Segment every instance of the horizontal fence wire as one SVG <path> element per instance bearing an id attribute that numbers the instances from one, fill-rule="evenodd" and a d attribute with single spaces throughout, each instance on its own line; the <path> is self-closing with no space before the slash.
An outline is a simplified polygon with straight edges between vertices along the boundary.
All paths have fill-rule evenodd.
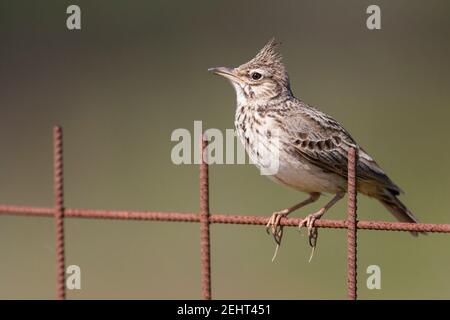
<path id="1" fill-rule="evenodd" d="M 127 220 L 144 220 L 174 222 L 200 222 L 199 213 L 182 212 L 138 211 L 127 211 L 84 209 L 66 208 L 64 211 L 64 218 L 104 219 Z M 371 221 L 357 221 L 356 228 L 366 230 L 403 231 L 411 231 L 437 233 L 450 233 L 450 224 L 405 223 L 401 222 Z M 215 214 L 211 213 L 209 220 L 210 223 L 223 224 L 265 225 L 269 222 L 269 216 L 249 215 L 235 215 L 219 213 Z M 52 217 L 54 214 L 54 208 L 22 206 L 0 204 L 0 215 L 24 216 L 45 217 Z M 314 227 L 323 228 L 348 229 L 348 220 L 333 220 L 321 219 L 314 222 Z M 280 226 L 293 227 L 297 227 L 303 218 L 282 218 L 280 222 Z"/>
<path id="2" fill-rule="evenodd" d="M 65 208 L 63 202 L 64 196 L 63 192 L 62 129 L 56 125 L 54 129 L 54 183 L 55 207 L 41 207 L 0 204 L 0 215 L 7 215 L 33 217 L 53 217 L 55 221 L 56 247 L 56 271 L 57 299 L 65 299 L 64 266 L 64 218 L 71 218 L 133 220 L 163 221 L 170 222 L 189 222 L 200 223 L 201 277 L 203 299 L 212 299 L 211 289 L 210 223 L 253 225 L 266 225 L 271 217 L 255 215 L 232 215 L 220 213 L 210 214 L 209 200 L 208 165 L 204 158 L 206 142 L 202 135 L 201 143 L 200 186 L 200 213 L 147 211 L 105 210 Z M 450 224 L 405 223 L 401 222 L 371 221 L 357 221 L 356 188 L 356 174 L 357 152 L 354 148 L 350 148 L 348 156 L 348 207 L 346 220 L 315 220 L 313 226 L 320 228 L 347 229 L 348 265 L 348 277 L 347 286 L 349 299 L 357 299 L 357 266 L 356 262 L 357 254 L 357 230 L 409 231 L 437 233 L 450 233 Z M 301 218 L 289 218 L 285 217 L 280 220 L 280 226 L 297 227 L 302 220 Z"/>

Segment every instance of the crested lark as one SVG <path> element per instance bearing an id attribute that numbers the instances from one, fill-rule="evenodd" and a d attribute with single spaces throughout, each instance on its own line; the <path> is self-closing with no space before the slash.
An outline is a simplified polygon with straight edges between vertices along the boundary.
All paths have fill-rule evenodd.
<path id="1" fill-rule="evenodd" d="M 209 69 L 214 73 L 229 79 L 237 94 L 237 107 L 235 117 L 235 124 L 238 135 L 253 163 L 262 169 L 267 167 L 267 161 L 277 161 L 277 170 L 270 178 L 279 183 L 309 194 L 307 199 L 289 208 L 273 213 L 266 227 L 267 231 L 273 235 L 278 247 L 281 241 L 283 230 L 279 223 L 281 218 L 298 209 L 318 200 L 322 193 L 330 193 L 335 195 L 321 210 L 309 215 L 300 223 L 299 227 L 307 226 L 310 245 L 315 248 L 317 237 L 317 230 L 314 226 L 314 221 L 320 217 L 345 195 L 347 188 L 347 152 L 350 147 L 356 147 L 358 153 L 357 176 L 357 191 L 378 200 L 401 222 L 418 222 L 416 218 L 397 197 L 402 191 L 383 171 L 373 159 L 361 148 L 344 128 L 334 119 L 293 96 L 287 72 L 281 60 L 281 55 L 275 51 L 278 44 L 272 38 L 252 60 L 236 68 L 227 68 L 223 67 Z"/>

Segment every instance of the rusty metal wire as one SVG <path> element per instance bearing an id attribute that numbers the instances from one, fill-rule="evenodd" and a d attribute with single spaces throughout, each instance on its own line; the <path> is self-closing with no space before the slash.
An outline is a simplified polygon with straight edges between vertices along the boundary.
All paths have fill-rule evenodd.
<path id="1" fill-rule="evenodd" d="M 356 176 L 356 170 L 357 156 L 355 148 L 351 148 L 348 153 L 348 185 L 347 189 L 348 193 L 348 198 L 347 221 L 348 227 L 347 232 L 348 252 L 347 257 L 348 255 L 348 298 L 351 300 L 356 300 L 357 296 L 357 226 L 357 199 Z"/>
<path id="2" fill-rule="evenodd" d="M 208 169 L 208 165 L 205 160 L 206 155 L 205 150 L 206 150 L 207 142 L 203 136 L 201 142 L 201 148 L 200 181 L 200 234 L 201 256 L 201 273 L 203 298 L 206 300 L 211 300 L 211 281 L 210 242 L 210 228 L 209 215 L 210 217 L 209 208 L 209 188 Z"/>
<path id="3" fill-rule="evenodd" d="M 54 144 L 54 185 L 55 207 L 54 213 L 55 219 L 55 230 L 56 236 L 55 240 L 56 246 L 56 272 L 57 300 L 64 300 L 66 296 L 65 291 L 65 265 L 64 242 L 64 221 L 63 192 L 63 167 L 62 134 L 62 128 L 57 126 L 54 129 L 54 134 L 53 138 Z"/>
<path id="4" fill-rule="evenodd" d="M 54 178 L 55 208 L 23 206 L 0 204 L 0 215 L 6 215 L 40 217 L 54 217 L 55 221 L 56 243 L 57 299 L 65 299 L 64 266 L 64 218 L 73 218 L 113 219 L 124 220 L 142 220 L 176 222 L 191 222 L 200 223 L 201 245 L 201 278 L 203 299 L 211 299 L 210 227 L 211 223 L 254 225 L 266 225 L 269 220 L 269 216 L 245 215 L 210 214 L 209 207 L 208 166 L 203 157 L 207 143 L 202 139 L 202 161 L 200 167 L 200 213 L 137 211 L 100 210 L 86 209 L 64 208 L 63 201 L 63 173 L 62 150 L 62 131 L 60 127 L 54 127 Z M 314 226 L 320 228 L 328 228 L 347 229 L 348 255 L 348 298 L 357 299 L 356 267 L 357 250 L 356 252 L 357 240 L 356 233 L 358 229 L 371 230 L 432 232 L 441 233 L 450 233 L 450 224 L 438 224 L 410 223 L 375 221 L 357 221 L 356 190 L 356 165 L 357 161 L 355 149 L 350 149 L 348 159 L 348 214 L 346 220 L 315 220 Z M 302 219 L 298 218 L 281 218 L 280 225 L 297 227 Z"/>
<path id="5" fill-rule="evenodd" d="M 200 218 L 198 213 L 194 213 L 146 211 L 124 211 L 69 208 L 65 208 L 64 213 L 65 218 L 107 219 L 124 220 L 143 220 L 173 222 L 199 222 Z M 396 231 L 411 231 L 437 233 L 450 233 L 450 224 L 442 224 L 408 223 L 377 221 L 358 221 L 356 225 L 357 229 L 371 230 Z M 269 219 L 269 216 L 247 215 L 232 215 L 220 213 L 216 214 L 212 213 L 209 219 L 209 223 L 230 224 L 255 225 L 266 225 Z M 21 206 L 13 205 L 0 204 L 0 216 L 4 215 L 40 217 L 50 217 L 54 215 L 54 208 Z M 331 220 L 323 219 L 315 221 L 314 226 L 322 228 L 348 229 L 348 224 L 346 220 Z M 297 227 L 302 219 L 300 218 L 282 218 L 279 225 L 290 227 Z"/>

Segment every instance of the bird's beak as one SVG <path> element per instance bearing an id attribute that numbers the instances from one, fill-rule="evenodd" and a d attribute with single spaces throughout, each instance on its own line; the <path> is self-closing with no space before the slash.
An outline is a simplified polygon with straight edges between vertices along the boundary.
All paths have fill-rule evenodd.
<path id="1" fill-rule="evenodd" d="M 225 76 L 223 77 L 227 78 L 232 81 L 236 82 L 240 82 L 240 80 L 235 74 L 233 69 L 225 67 L 218 67 L 216 68 L 212 68 L 208 69 L 208 71 L 218 75 Z"/>

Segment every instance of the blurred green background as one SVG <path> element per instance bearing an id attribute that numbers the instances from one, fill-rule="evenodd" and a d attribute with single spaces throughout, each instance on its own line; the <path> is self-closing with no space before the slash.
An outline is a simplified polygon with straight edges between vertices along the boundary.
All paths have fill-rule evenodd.
<path id="1" fill-rule="evenodd" d="M 52 206 L 52 125 L 61 124 L 64 129 L 65 203 L 67 207 L 198 212 L 198 165 L 173 165 L 170 158 L 172 131 L 177 128 L 193 128 L 193 120 L 203 120 L 203 128 L 233 128 L 235 96 L 230 84 L 206 71 L 210 66 L 235 66 L 247 61 L 273 36 L 284 43 L 281 48 L 296 96 L 337 118 L 405 191 L 402 201 L 425 223 L 450 223 L 449 117 L 450 113 L 450 2 L 446 0 L 418 1 L 257 1 L 145 1 L 75 1 L 82 9 L 82 31 L 69 31 L 66 27 L 66 7 L 74 1 L 0 1 L 0 151 L 0 203 L 43 206 Z M 166 299 L 200 298 L 199 224 L 66 219 L 67 263 L 82 267 L 82 289 L 67 292 L 70 299 L 107 298 Z M 270 262 L 275 245 L 262 226 L 212 225 L 212 297 L 219 299 L 346 299 L 346 231 L 322 229 L 313 262 L 308 263 L 310 251 L 307 241 L 295 228 L 287 229 L 276 262 Z M 414 239 L 408 233 L 360 231 L 358 253 L 359 296 L 363 299 L 450 299 L 450 236 L 434 234 Z M 51 218 L 0 216 L 0 298 L 51 299 L 55 298 L 55 275 L 54 224 Z M 211 169 L 211 212 L 267 215 L 298 202 L 306 196 L 272 183 L 250 165 L 213 165 Z M 358 202 L 360 220 L 394 220 L 378 202 L 360 196 Z M 366 27 L 366 8 L 371 4 L 381 5 L 382 31 L 369 31 Z M 366 289 L 367 266 L 380 265 L 382 274 L 381 290 Z M 328 219 L 345 219 L 345 200 L 326 215 Z M 313 211 L 328 201 L 329 195 L 315 205 L 291 215 L 297 218 Z"/>

